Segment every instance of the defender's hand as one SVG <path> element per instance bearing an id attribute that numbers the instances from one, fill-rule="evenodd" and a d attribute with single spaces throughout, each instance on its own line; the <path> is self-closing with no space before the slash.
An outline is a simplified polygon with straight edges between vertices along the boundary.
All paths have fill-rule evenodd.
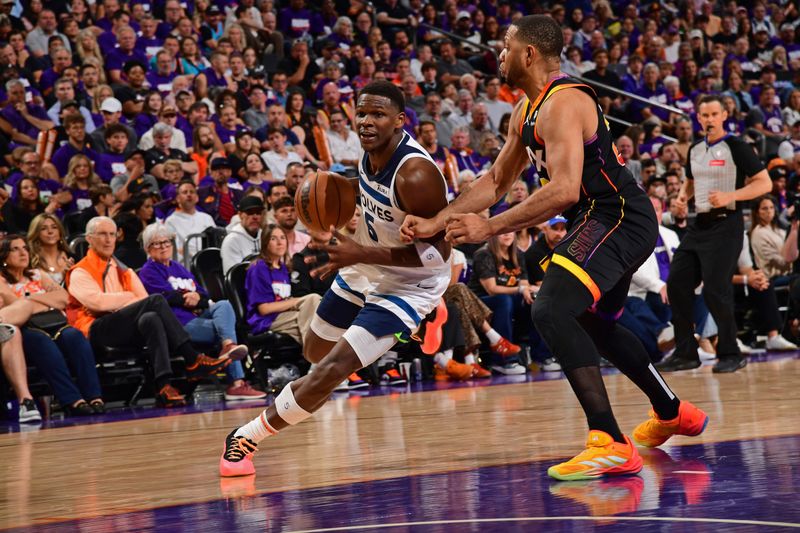
<path id="1" fill-rule="evenodd" d="M 459 214 L 447 216 L 446 222 L 446 240 L 455 245 L 463 243 L 478 243 L 486 241 L 493 234 L 490 227 L 489 220 L 476 214 Z"/>

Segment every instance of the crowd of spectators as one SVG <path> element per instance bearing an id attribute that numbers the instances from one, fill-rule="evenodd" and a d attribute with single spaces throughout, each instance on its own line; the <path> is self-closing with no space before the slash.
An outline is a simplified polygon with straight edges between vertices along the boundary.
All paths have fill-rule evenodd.
<path id="1" fill-rule="evenodd" d="M 665 286 L 671 257 L 693 214 L 674 200 L 684 179 L 687 149 L 703 135 L 694 110 L 699 97 L 716 93 L 724 99 L 727 132 L 747 139 L 768 167 L 774 193 L 753 203 L 752 222 L 733 283 L 743 288 L 738 295 L 746 344 L 762 333 L 769 349 L 794 349 L 800 327 L 795 269 L 800 183 L 800 53 L 798 5 L 782 0 L 767 1 L 487 0 L 326 0 L 312 5 L 303 0 L 54 0 L 0 0 L 0 228 L 3 238 L 2 321 L 22 328 L 2 329 L 4 370 L 20 402 L 21 421 L 39 416 L 25 381 L 24 360 L 41 369 L 68 415 L 101 412 L 104 400 L 91 364 L 101 347 L 145 339 L 160 403 L 180 406 L 186 399 L 170 385 L 170 356 L 180 355 L 194 377 L 227 368 L 229 399 L 262 398 L 265 394 L 250 385 L 239 360 L 248 350 L 237 342 L 234 313 L 228 301 L 209 301 L 208 292 L 186 268 L 202 245 L 186 237 L 216 228 L 226 234 L 221 243 L 222 272 L 248 261 L 246 322 L 254 333 L 275 329 L 300 342 L 327 283 L 310 277 L 309 257 L 324 262 L 308 245 L 331 237 L 306 230 L 298 221 L 291 198 L 305 176 L 319 168 L 354 176 L 363 155 L 355 130 L 355 102 L 359 90 L 374 80 L 390 80 L 406 98 L 405 131 L 422 145 L 441 168 L 453 198 L 490 167 L 505 142 L 513 107 L 525 96 L 496 76 L 508 24 L 524 14 L 549 13 L 563 28 L 562 70 L 593 85 L 616 140 L 619 156 L 648 193 L 662 222 L 659 245 L 635 277 L 622 321 L 637 334 L 656 361 L 674 344 Z M 530 309 L 550 253 L 572 222 L 557 216 L 542 226 L 492 238 L 485 246 L 465 246 L 454 253 L 452 284 L 445 297 L 453 336 L 435 348 L 436 379 L 466 379 L 525 372 L 531 360 L 547 371 L 559 368 L 530 322 Z M 492 213 L 524 201 L 540 184 L 532 164 Z M 698 291 L 695 320 L 705 355 L 713 358 L 715 326 Z M 64 310 L 68 320 L 54 333 L 32 327 L 31 315 Z M 380 371 L 389 383 L 400 383 L 390 356 Z M 98 322 L 117 332 L 124 320 L 131 335 L 114 337 L 92 324 Z M 82 234 L 90 252 L 69 247 L 68 242 Z M 197 345 L 216 345 L 217 359 L 198 352 Z M 777 313 L 783 297 L 789 313 Z"/>

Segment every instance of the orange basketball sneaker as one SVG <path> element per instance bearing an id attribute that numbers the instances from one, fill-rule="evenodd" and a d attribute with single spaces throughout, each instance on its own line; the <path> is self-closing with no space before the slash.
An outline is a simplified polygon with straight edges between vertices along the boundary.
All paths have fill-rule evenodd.
<path id="1" fill-rule="evenodd" d="M 230 433 L 226 439 L 224 450 L 220 460 L 220 475 L 223 477 L 231 477 L 251 475 L 255 473 L 255 469 L 251 459 L 253 454 L 257 451 L 257 446 L 255 443 L 243 436 L 237 437 L 235 435 L 236 429 Z"/>
<path id="2" fill-rule="evenodd" d="M 609 434 L 598 430 L 590 430 L 586 443 L 587 449 L 568 461 L 553 466 L 548 469 L 548 475 L 556 479 L 565 481 L 586 480 L 612 476 L 629 475 L 637 474 L 643 468 L 643 461 L 627 435 L 625 444 L 615 442 Z"/>
<path id="3" fill-rule="evenodd" d="M 638 425 L 632 434 L 634 442 L 640 446 L 651 447 L 660 446 L 673 435 L 696 436 L 702 433 L 708 423 L 709 419 L 705 412 L 687 401 L 680 402 L 677 418 L 666 421 L 660 420 L 652 409 L 649 413 L 650 419 Z"/>
<path id="4" fill-rule="evenodd" d="M 436 309 L 434 318 L 427 323 L 421 346 L 421 351 L 426 354 L 433 355 L 438 351 L 442 341 L 442 327 L 448 319 L 448 313 L 446 305 L 443 299 L 440 299 Z"/>

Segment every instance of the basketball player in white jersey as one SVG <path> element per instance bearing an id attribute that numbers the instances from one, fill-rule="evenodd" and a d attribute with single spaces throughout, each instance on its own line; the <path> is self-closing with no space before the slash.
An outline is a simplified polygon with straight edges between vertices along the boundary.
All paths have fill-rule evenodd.
<path id="1" fill-rule="evenodd" d="M 225 476 L 249 475 L 255 472 L 251 457 L 260 441 L 304 420 L 323 405 L 338 384 L 355 371 L 373 363 L 397 342 L 406 339 L 417 330 L 422 319 L 436 307 L 450 280 L 450 245 L 444 241 L 444 233 L 406 245 L 401 239 L 400 227 L 408 213 L 429 219 L 447 206 L 445 179 L 439 168 L 424 148 L 403 131 L 405 102 L 401 91 L 390 82 L 378 81 L 367 85 L 359 94 L 356 110 L 357 132 L 365 154 L 359 166 L 359 177 L 355 186 L 360 196 L 362 215 L 353 240 L 336 231 L 335 244 L 317 246 L 329 254 L 330 262 L 316 269 L 315 274 L 324 277 L 340 271 L 320 304 L 304 343 L 304 356 L 317 365 L 313 372 L 287 385 L 268 408 L 256 418 L 228 434 L 220 464 L 220 475 Z"/>

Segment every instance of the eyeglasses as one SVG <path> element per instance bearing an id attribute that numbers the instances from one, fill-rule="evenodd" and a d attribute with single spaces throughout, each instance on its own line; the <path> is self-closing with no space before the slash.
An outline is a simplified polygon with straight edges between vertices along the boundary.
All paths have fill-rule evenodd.
<path id="1" fill-rule="evenodd" d="M 172 242 L 169 240 L 163 240 L 165 241 L 160 241 L 152 242 L 149 247 L 158 248 L 167 248 L 172 246 Z"/>

